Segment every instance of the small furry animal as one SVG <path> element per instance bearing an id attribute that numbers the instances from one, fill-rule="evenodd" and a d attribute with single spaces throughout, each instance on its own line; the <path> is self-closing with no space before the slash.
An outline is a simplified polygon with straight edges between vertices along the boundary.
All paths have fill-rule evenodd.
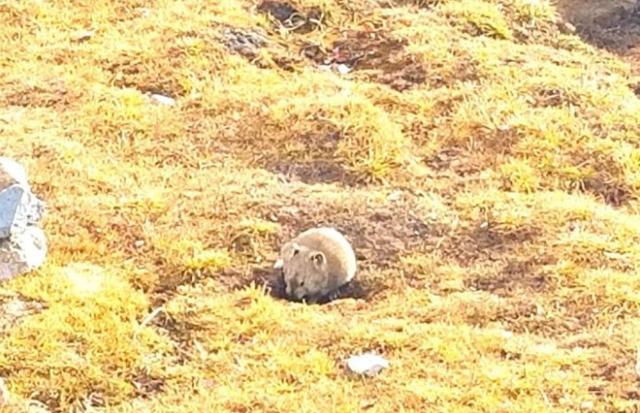
<path id="1" fill-rule="evenodd" d="M 326 298 L 333 299 L 338 289 L 348 283 L 354 278 L 356 271 L 356 256 L 350 244 L 344 236 L 334 228 L 326 227 L 308 229 L 282 246 L 279 258 L 273 267 L 281 270 L 286 289 L 286 294 L 289 299 L 314 303 Z"/>

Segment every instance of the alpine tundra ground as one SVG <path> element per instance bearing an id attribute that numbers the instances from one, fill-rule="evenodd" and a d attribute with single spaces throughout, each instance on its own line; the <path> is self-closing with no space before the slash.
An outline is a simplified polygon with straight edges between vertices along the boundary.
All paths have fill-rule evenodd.
<path id="1" fill-rule="evenodd" d="M 51 250 L 45 267 L 0 286 L 0 373 L 13 397 L 3 411 L 100 412 L 631 412 L 640 409 L 636 363 L 640 332 L 640 82 L 635 64 L 640 27 L 628 1 L 464 0 L 315 0 L 283 2 L 252 0 L 197 1 L 193 0 L 62 1 L 0 0 L 0 152 L 26 164 L 34 191 L 48 203 L 45 225 Z M 334 225 L 352 240 L 361 264 L 357 282 L 332 304 L 311 306 L 283 301 L 270 269 L 281 242 L 309 226 Z M 372 350 L 390 359 L 390 368 L 375 378 L 355 378 L 343 368 L 346 356 Z M 175 99 L 175 106 L 157 101 L 151 93 Z"/>

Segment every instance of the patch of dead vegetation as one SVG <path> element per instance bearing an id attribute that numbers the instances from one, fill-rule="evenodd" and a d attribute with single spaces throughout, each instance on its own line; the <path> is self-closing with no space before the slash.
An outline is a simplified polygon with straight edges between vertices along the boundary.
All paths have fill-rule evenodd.
<path id="1" fill-rule="evenodd" d="M 343 32 L 340 38 L 334 41 L 329 51 L 324 51 L 317 46 L 306 46 L 303 53 L 318 64 L 329 65 L 344 65 L 358 74 L 362 74 L 364 79 L 388 85 L 394 90 L 403 91 L 424 83 L 427 77 L 426 71 L 418 57 L 410 54 L 405 50 L 406 42 L 392 37 L 382 28 L 373 30 L 354 32 Z"/>
<path id="2" fill-rule="evenodd" d="M 51 79 L 41 84 L 32 85 L 18 84 L 14 84 L 2 85 L 11 92 L 3 96 L 3 104 L 11 106 L 52 108 L 58 110 L 63 110 L 79 99 L 80 95 L 69 90 L 62 79 Z"/>

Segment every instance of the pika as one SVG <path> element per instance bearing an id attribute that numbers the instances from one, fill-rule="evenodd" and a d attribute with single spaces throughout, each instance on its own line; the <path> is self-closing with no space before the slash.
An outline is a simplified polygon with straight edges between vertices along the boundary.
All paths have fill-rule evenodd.
<path id="1" fill-rule="evenodd" d="M 308 303 L 316 303 L 323 299 L 333 299 L 338 289 L 351 281 L 356 273 L 356 257 L 352 247 L 345 237 L 334 228 L 326 227 L 308 229 L 282 246 L 279 258 L 273 267 L 281 270 L 286 289 L 287 298 Z"/>

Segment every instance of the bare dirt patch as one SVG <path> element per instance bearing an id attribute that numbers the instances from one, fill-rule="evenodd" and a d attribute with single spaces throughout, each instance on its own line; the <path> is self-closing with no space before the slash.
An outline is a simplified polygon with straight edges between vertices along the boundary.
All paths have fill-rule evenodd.
<path id="1" fill-rule="evenodd" d="M 281 45 L 273 41 L 265 31 L 260 28 L 248 29 L 228 27 L 223 30 L 221 36 L 221 42 L 231 51 L 244 57 L 260 68 L 264 69 L 268 69 L 272 67 L 272 63 L 263 57 L 262 53 L 266 52 L 271 60 L 279 67 L 285 70 L 289 71 L 293 70 L 296 64 L 300 63 L 303 59 L 297 56 L 292 55 Z"/>
<path id="2" fill-rule="evenodd" d="M 379 267 L 385 267 L 394 262 L 399 253 L 410 251 L 433 237 L 437 237 L 441 228 L 428 225 L 412 211 L 410 206 L 406 204 L 392 204 L 387 206 L 371 207 L 362 206 L 363 210 L 338 210 L 334 205 L 306 205 L 301 198 L 293 201 L 293 205 L 283 205 L 271 212 L 279 222 L 284 224 L 284 231 L 289 238 L 307 228 L 315 226 L 332 226 L 344 233 L 351 240 L 359 260 L 364 267 L 375 265 Z M 330 209 L 334 213 L 327 213 Z"/>
<path id="3" fill-rule="evenodd" d="M 41 107 L 52 108 L 60 110 L 70 105 L 79 98 L 79 95 L 70 91 L 61 79 L 52 79 L 40 85 L 23 85 L 17 84 L 5 86 L 9 92 L 2 98 L 7 105 L 11 105 L 25 107 Z"/>
<path id="4" fill-rule="evenodd" d="M 271 297 L 278 299 L 286 299 L 285 285 L 280 271 L 275 269 L 271 266 L 262 266 L 253 268 L 252 273 L 252 278 L 249 282 L 237 286 L 236 289 L 242 289 L 253 283 L 256 285 L 263 286 Z M 373 291 L 369 290 L 367 285 L 358 279 L 354 279 L 349 283 L 339 288 L 337 292 L 330 297 L 324 297 L 318 301 L 318 304 L 325 304 L 331 301 L 347 298 L 364 299 L 368 299 Z"/>
<path id="5" fill-rule="evenodd" d="M 558 8 L 564 18 L 576 26 L 577 32 L 587 41 L 597 46 L 612 50 L 623 55 L 637 47 L 640 42 L 640 8 L 638 3 L 633 0 L 563 0 L 557 2 Z"/>
<path id="6" fill-rule="evenodd" d="M 324 199 L 318 195 L 304 194 L 307 188 L 303 186 L 291 194 L 291 198 L 284 197 L 266 208 L 261 208 L 260 213 L 271 221 L 280 223 L 281 230 L 269 245 L 272 251 L 278 251 L 282 243 L 308 228 L 322 226 L 335 227 L 349 239 L 355 251 L 358 262 L 358 274 L 355 280 L 341 289 L 336 298 L 360 298 L 369 300 L 395 283 L 394 278 L 389 279 L 384 276 L 385 271 L 398 266 L 400 256 L 429 245 L 433 247 L 448 229 L 446 224 L 428 221 L 422 216 L 417 207 L 418 198 L 408 192 L 398 193 L 394 196 L 402 199 L 386 202 L 369 203 L 354 196 L 351 201 L 334 199 L 329 195 Z M 235 289 L 244 287 L 252 283 L 265 286 L 272 296 L 278 298 L 284 298 L 284 288 L 280 273 L 272 268 L 273 262 L 253 264 L 248 270 L 234 269 L 223 278 L 230 280 L 234 280 L 230 288 Z"/>
<path id="7" fill-rule="evenodd" d="M 329 50 L 324 50 L 317 45 L 309 44 L 303 47 L 302 54 L 319 65 L 343 65 L 353 71 L 362 73 L 370 80 L 390 86 L 394 90 L 401 91 L 409 89 L 426 81 L 427 75 L 426 69 L 418 57 L 406 52 L 406 42 L 394 38 L 382 30 L 374 30 L 370 31 L 352 31 L 342 33 L 341 38 L 335 41 Z"/>

